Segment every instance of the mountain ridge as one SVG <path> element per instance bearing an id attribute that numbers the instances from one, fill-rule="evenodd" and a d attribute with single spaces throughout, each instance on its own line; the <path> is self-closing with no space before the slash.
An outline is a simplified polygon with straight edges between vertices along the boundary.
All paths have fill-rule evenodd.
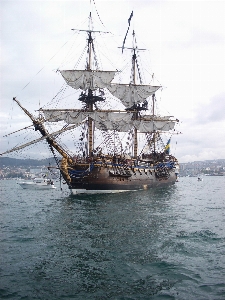
<path id="1" fill-rule="evenodd" d="M 31 167 L 44 166 L 48 166 L 49 164 L 53 165 L 57 164 L 55 162 L 55 159 L 52 157 L 44 159 L 39 160 L 33 159 L 20 159 L 5 157 L 0 157 L 0 167 L 14 167 L 12 166 L 19 167 Z"/>
<path id="2" fill-rule="evenodd" d="M 48 164 L 55 165 L 56 163 L 54 157 L 50 157 L 45 159 L 39 159 L 41 160 L 35 159 L 19 159 L 7 157 L 0 157 L 0 166 L 1 168 L 5 166 L 6 167 L 10 167 L 14 166 L 18 167 L 22 166 L 27 167 L 46 166 L 50 165 Z M 215 161 L 219 163 L 225 163 L 225 159 L 214 159 L 212 160 L 196 161 L 185 163 L 179 163 L 181 167 L 181 165 L 185 165 L 197 163 L 201 163 L 199 164 L 206 163 L 215 162 Z"/>

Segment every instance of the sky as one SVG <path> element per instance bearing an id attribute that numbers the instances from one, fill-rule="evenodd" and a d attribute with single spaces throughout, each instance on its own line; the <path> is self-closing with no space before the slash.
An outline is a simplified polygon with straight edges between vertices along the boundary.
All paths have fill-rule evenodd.
<path id="1" fill-rule="evenodd" d="M 181 163 L 203 160 L 220 159 L 225 159 L 225 20 L 224 16 L 225 8 L 225 1 L 214 0 L 210 1 L 156 0 L 113 0 L 95 0 L 90 6 L 90 0 L 75 1 L 57 0 L 52 1 L 42 0 L 35 1 L 31 0 L 0 0 L 1 26 L 1 52 L 0 121 L 0 154 L 20 143 L 26 135 L 35 139 L 39 137 L 37 133 L 30 129 L 5 137 L 6 134 L 30 125 L 29 119 L 21 110 L 11 98 L 16 97 L 30 111 L 35 114 L 38 108 L 51 101 L 61 86 L 62 80 L 56 70 L 60 68 L 74 34 L 72 28 L 86 28 L 86 23 L 90 10 L 96 23 L 96 27 L 112 33 L 110 41 L 105 39 L 107 45 L 111 46 L 111 40 L 121 46 L 128 26 L 128 19 L 132 10 L 134 14 L 131 27 L 135 30 L 137 38 L 143 48 L 148 49 L 145 54 L 149 59 L 149 72 L 154 73 L 155 80 L 163 86 L 159 101 L 164 111 L 180 120 L 177 130 L 182 134 L 172 136 L 171 150 Z M 37 158 L 37 152 L 40 159 L 46 153 L 40 142 L 20 152 L 20 158 Z M 11 158 L 15 154 L 8 154 Z"/>

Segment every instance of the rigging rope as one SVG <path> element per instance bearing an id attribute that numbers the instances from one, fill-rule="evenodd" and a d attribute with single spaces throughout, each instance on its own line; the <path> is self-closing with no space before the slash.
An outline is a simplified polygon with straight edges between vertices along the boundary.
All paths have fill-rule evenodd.
<path id="1" fill-rule="evenodd" d="M 21 91 L 23 91 L 32 81 L 46 66 L 61 50 L 69 41 L 72 37 L 68 40 L 68 41 L 63 44 L 63 46 L 61 46 L 57 52 L 51 57 L 45 65 L 45 66 L 42 67 L 33 77 L 30 81 L 31 82 L 29 82 L 23 87 Z"/>
<path id="2" fill-rule="evenodd" d="M 95 8 L 96 12 L 101 23 L 104 27 L 105 27 L 105 26 L 102 21 L 98 12 L 96 4 L 94 0 L 93 1 Z"/>

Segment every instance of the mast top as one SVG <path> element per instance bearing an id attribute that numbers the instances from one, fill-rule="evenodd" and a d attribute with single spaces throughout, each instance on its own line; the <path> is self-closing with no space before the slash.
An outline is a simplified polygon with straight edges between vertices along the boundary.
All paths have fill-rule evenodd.
<path id="1" fill-rule="evenodd" d="M 140 50 L 144 51 L 148 49 L 143 49 L 136 47 L 117 47 L 119 48 L 128 49 L 136 51 L 134 50 Z"/>
<path id="2" fill-rule="evenodd" d="M 89 20 L 89 29 L 78 29 L 74 28 L 70 30 L 78 31 L 82 31 L 90 33 L 88 34 L 95 33 L 110 33 L 110 32 L 95 30 L 90 29 L 91 27 L 91 22 L 92 18 L 91 13 L 90 11 Z"/>
<path id="3" fill-rule="evenodd" d="M 86 29 L 72 29 L 70 30 L 82 31 L 90 33 L 94 32 L 92 33 L 111 33 L 109 32 L 101 31 Z"/>

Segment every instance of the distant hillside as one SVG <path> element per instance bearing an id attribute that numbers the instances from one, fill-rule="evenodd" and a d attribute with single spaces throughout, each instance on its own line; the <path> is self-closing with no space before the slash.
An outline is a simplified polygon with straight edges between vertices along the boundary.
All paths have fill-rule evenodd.
<path id="1" fill-rule="evenodd" d="M 53 157 L 45 159 L 40 160 L 30 159 L 18 159 L 6 157 L 0 157 L 0 168 L 4 167 L 2 166 L 9 167 L 29 167 L 44 166 L 48 166 L 49 164 L 54 165 L 56 165 L 55 159 Z M 213 164 L 217 163 L 223 165 L 221 166 L 225 166 L 225 159 L 216 159 L 214 160 L 197 161 L 186 163 L 180 163 L 180 167 L 181 166 L 195 165 L 198 164 L 198 166 L 211 166 L 211 164 Z"/>
<path id="2" fill-rule="evenodd" d="M 2 166 L 9 167 L 14 167 L 12 166 L 19 167 L 29 167 L 44 166 L 48 166 L 50 162 L 51 165 L 55 165 L 55 161 L 54 158 L 42 159 L 43 160 L 27 159 L 18 159 L 6 157 L 0 157 L 0 168 L 4 167 Z"/>

